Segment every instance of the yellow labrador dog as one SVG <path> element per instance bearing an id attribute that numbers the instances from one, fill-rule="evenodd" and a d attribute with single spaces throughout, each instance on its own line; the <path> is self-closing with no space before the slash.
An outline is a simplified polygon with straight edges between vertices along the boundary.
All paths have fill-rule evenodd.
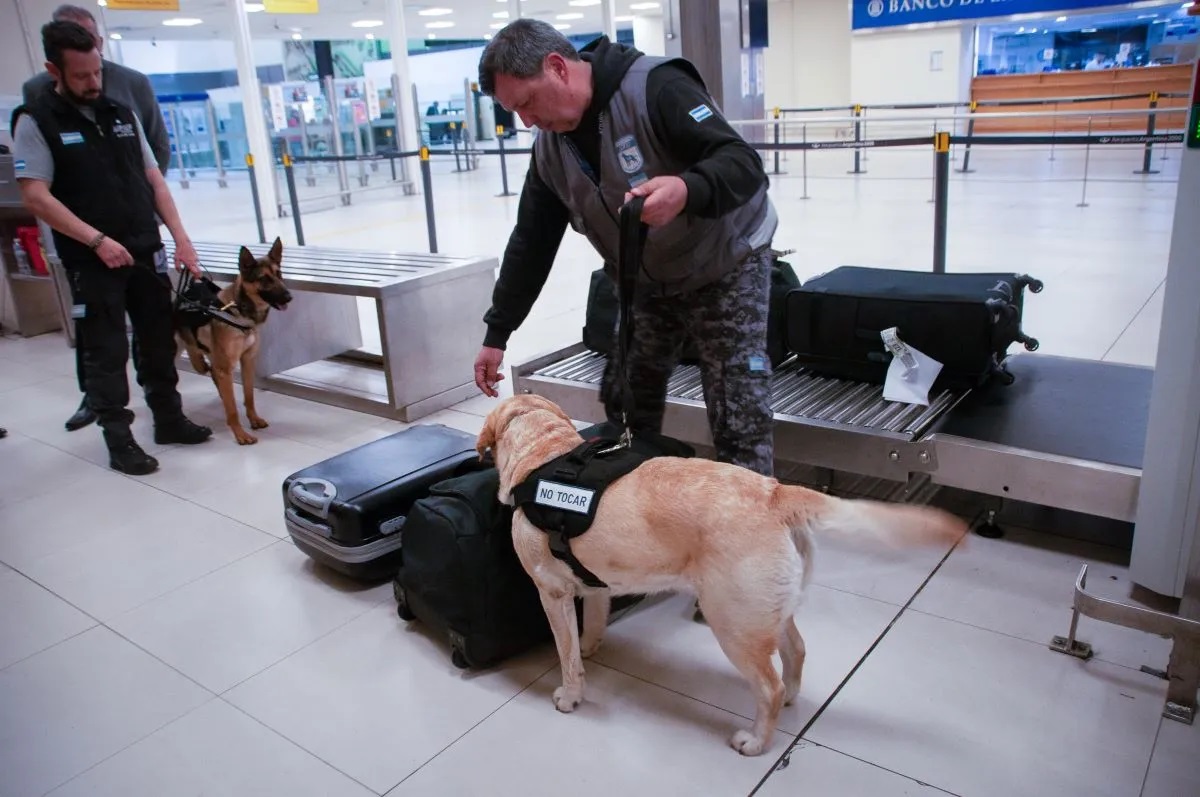
<path id="1" fill-rule="evenodd" d="M 757 711 L 753 729 L 736 731 L 729 743 L 744 755 L 758 755 L 768 747 L 782 706 L 799 693 L 806 645 L 792 620 L 812 568 L 813 534 L 858 535 L 892 545 L 951 545 L 967 531 L 965 522 L 940 510 L 860 500 L 844 500 L 798 486 L 788 486 L 740 467 L 705 459 L 653 458 L 606 489 L 590 530 L 570 542 L 572 553 L 616 594 L 686 591 L 697 594 L 701 610 L 725 654 L 748 681 L 756 697 Z M 564 682 L 552 695 L 557 710 L 570 713 L 584 698 L 583 658 L 596 652 L 608 621 L 608 591 L 586 589 L 567 564 L 551 556 L 547 534 L 531 524 L 519 508 L 514 514 L 512 534 L 516 553 L 537 587 L 555 639 Z M 476 444 L 481 454 L 492 448 L 499 474 L 499 500 L 512 505 L 512 490 L 538 467 L 578 446 L 583 440 L 565 413 L 554 403 L 537 395 L 517 395 L 502 402 L 489 414 Z M 583 595 L 584 624 L 580 639 L 573 597 Z M 771 658 L 778 649 L 783 666 L 782 681 Z"/>

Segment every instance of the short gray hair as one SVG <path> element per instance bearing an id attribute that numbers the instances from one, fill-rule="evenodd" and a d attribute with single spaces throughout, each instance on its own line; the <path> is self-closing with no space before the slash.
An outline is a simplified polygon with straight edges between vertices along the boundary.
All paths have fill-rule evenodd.
<path id="1" fill-rule="evenodd" d="M 92 13 L 85 8 L 79 6 L 68 4 L 63 4 L 56 8 L 52 15 L 52 21 L 72 21 L 76 22 L 85 19 L 95 23 L 95 19 Z"/>
<path id="2" fill-rule="evenodd" d="M 568 60 L 579 61 L 580 55 L 570 41 L 551 25 L 540 20 L 523 18 L 514 21 L 499 31 L 484 49 L 479 64 L 479 84 L 482 92 L 489 96 L 494 95 L 496 75 L 504 75 L 521 79 L 535 77 L 541 74 L 546 56 L 556 52 Z"/>

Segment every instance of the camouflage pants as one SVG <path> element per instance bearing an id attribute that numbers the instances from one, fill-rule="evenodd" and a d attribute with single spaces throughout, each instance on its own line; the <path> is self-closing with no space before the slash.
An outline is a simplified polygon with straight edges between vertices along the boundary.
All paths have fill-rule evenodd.
<path id="1" fill-rule="evenodd" d="M 773 417 L 769 403 L 770 362 L 767 350 L 767 337 L 771 257 L 769 248 L 753 254 L 722 279 L 690 293 L 666 297 L 637 294 L 633 303 L 634 337 L 629 355 L 628 372 L 636 407 L 629 423 L 634 430 L 661 432 L 669 377 L 678 363 L 686 335 L 696 342 L 708 420 L 718 460 L 733 463 L 770 477 L 773 471 Z M 620 423 L 620 393 L 615 376 L 615 357 L 610 357 L 601 392 L 609 421 Z"/>

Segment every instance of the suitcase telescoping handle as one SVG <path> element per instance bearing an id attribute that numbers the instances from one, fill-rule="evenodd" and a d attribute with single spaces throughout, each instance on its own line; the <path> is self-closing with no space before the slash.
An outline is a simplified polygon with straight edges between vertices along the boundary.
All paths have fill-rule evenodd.
<path id="1" fill-rule="evenodd" d="M 330 481 L 314 478 L 299 478 L 289 486 L 289 497 L 295 503 L 301 505 L 314 514 L 322 518 L 327 518 L 330 506 L 337 493 L 336 487 Z"/>

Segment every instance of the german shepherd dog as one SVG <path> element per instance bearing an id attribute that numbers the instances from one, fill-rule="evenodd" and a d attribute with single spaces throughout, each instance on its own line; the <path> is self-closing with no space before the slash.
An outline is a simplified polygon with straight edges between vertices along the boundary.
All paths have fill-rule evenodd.
<path id="1" fill-rule="evenodd" d="M 198 328 L 177 324 L 177 335 L 187 351 L 190 362 L 197 373 L 211 375 L 223 403 L 227 423 L 239 445 L 255 444 L 258 440 L 241 425 L 234 397 L 233 370 L 239 363 L 246 414 L 252 429 L 267 428 L 268 422 L 256 413 L 254 398 L 255 364 L 259 346 L 258 329 L 264 324 L 271 309 L 285 310 L 292 297 L 281 276 L 282 241 L 278 237 L 265 257 L 255 258 L 244 245 L 239 252 L 239 273 L 234 282 L 219 292 L 220 308 L 243 323 L 245 330 L 219 320 L 210 320 Z"/>

